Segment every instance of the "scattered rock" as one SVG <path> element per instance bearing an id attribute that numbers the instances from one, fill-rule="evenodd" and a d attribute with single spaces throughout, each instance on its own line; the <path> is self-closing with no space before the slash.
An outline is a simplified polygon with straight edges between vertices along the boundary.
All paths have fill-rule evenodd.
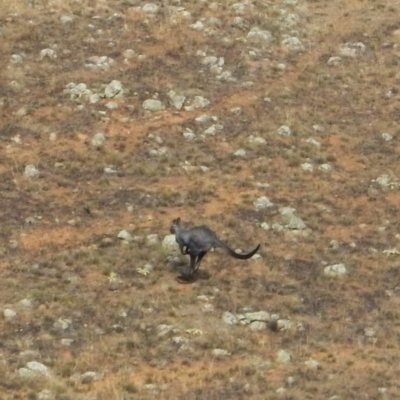
<path id="1" fill-rule="evenodd" d="M 22 55 L 18 54 L 13 54 L 11 57 L 11 63 L 17 64 L 18 63 L 22 63 L 24 59 L 24 57 Z"/>
<path id="2" fill-rule="evenodd" d="M 387 133 L 381 133 L 383 134 L 381 136 L 383 140 L 388 142 L 389 141 L 393 140 L 393 136 L 391 134 Z"/>
<path id="3" fill-rule="evenodd" d="M 290 127 L 289 127 L 285 125 L 284 125 L 279 128 L 278 129 L 278 134 L 282 136 L 288 137 L 291 136 L 291 131 Z"/>
<path id="4" fill-rule="evenodd" d="M 361 42 L 348 42 L 339 46 L 339 52 L 341 56 L 353 58 L 358 57 L 362 55 L 366 52 L 366 46 Z"/>
<path id="5" fill-rule="evenodd" d="M 264 30 L 261 29 L 257 27 L 253 27 L 247 35 L 247 39 L 251 42 L 253 43 L 264 44 L 270 44 L 273 39 L 273 37 L 270 31 Z"/>
<path id="6" fill-rule="evenodd" d="M 111 66 L 115 64 L 115 62 L 113 59 L 106 56 L 93 56 L 88 59 L 89 62 L 85 64 L 85 67 L 89 68 L 93 70 L 108 70 Z"/>
<path id="7" fill-rule="evenodd" d="M 178 254 L 180 253 L 179 246 L 177 242 L 176 241 L 175 236 L 176 235 L 172 234 L 164 237 L 164 238 L 161 245 L 164 250 L 169 253 Z"/>
<path id="8" fill-rule="evenodd" d="M 314 168 L 314 166 L 310 163 L 306 162 L 301 164 L 301 168 L 305 171 L 312 172 Z"/>
<path id="9" fill-rule="evenodd" d="M 35 378 L 39 376 L 49 376 L 49 372 L 48 367 L 41 363 L 35 361 L 31 361 L 26 363 L 26 367 L 20 368 L 18 371 L 19 375 L 24 378 Z"/>
<path id="10" fill-rule="evenodd" d="M 276 358 L 278 362 L 283 363 L 287 363 L 291 361 L 292 359 L 292 355 L 286 351 L 282 349 L 278 351 L 277 354 Z"/>
<path id="11" fill-rule="evenodd" d="M 372 328 L 365 328 L 364 331 L 364 335 L 367 337 L 371 338 L 376 337 L 376 330 Z"/>
<path id="12" fill-rule="evenodd" d="M 40 400 L 53 400 L 55 396 L 53 394 L 50 390 L 46 389 L 44 389 L 37 394 L 37 399 Z"/>
<path id="13" fill-rule="evenodd" d="M 159 10 L 159 6 L 153 3 L 148 3 L 142 6 L 142 11 L 148 13 L 156 14 Z"/>
<path id="14" fill-rule="evenodd" d="M 341 264 L 337 264 L 325 267 L 324 270 L 324 274 L 328 276 L 335 277 L 343 276 L 343 275 L 347 274 L 347 269 L 344 264 L 340 263 Z"/>
<path id="15" fill-rule="evenodd" d="M 294 36 L 290 37 L 285 38 L 282 42 L 282 45 L 289 49 L 291 51 L 302 51 L 304 50 L 304 46 L 300 39 Z"/>
<path id="16" fill-rule="evenodd" d="M 261 331 L 266 329 L 267 327 L 267 323 L 262 321 L 254 321 L 250 323 L 250 329 L 254 331 Z"/>
<path id="17" fill-rule="evenodd" d="M 325 172 L 329 172 L 333 170 L 333 167 L 328 163 L 323 163 L 325 164 L 321 164 L 318 168 L 320 171 Z"/>
<path id="18" fill-rule="evenodd" d="M 170 332 L 174 331 L 174 327 L 171 325 L 161 324 L 157 326 L 158 333 L 157 336 L 160 337 L 164 336 Z"/>
<path id="19" fill-rule="evenodd" d="M 125 230 L 123 230 L 118 233 L 117 238 L 127 241 L 132 241 L 133 239 L 132 235 L 128 232 Z"/>
<path id="20" fill-rule="evenodd" d="M 103 146 L 105 139 L 105 135 L 102 133 L 96 133 L 92 138 L 90 142 L 92 146 L 96 148 L 97 149 L 101 148 Z"/>
<path id="21" fill-rule="evenodd" d="M 64 24 L 73 22 L 74 18 L 72 16 L 68 15 L 62 15 L 60 18 L 61 23 L 63 23 Z"/>
<path id="22" fill-rule="evenodd" d="M 222 130 L 223 128 L 223 126 L 219 124 L 214 124 L 212 125 L 204 131 L 204 134 L 207 135 L 215 135 L 217 132 Z"/>
<path id="23" fill-rule="evenodd" d="M 34 178 L 38 177 L 40 173 L 39 172 L 36 167 L 32 164 L 30 164 L 26 166 L 24 171 L 24 175 L 29 178 Z"/>
<path id="24" fill-rule="evenodd" d="M 216 348 L 217 349 L 213 349 L 212 352 L 213 357 L 218 358 L 225 358 L 230 356 L 232 354 L 227 351 L 227 350 Z"/>
<path id="25" fill-rule="evenodd" d="M 183 137 L 188 140 L 194 140 L 196 137 L 195 133 L 191 130 L 187 128 L 187 132 L 186 130 L 183 134 Z"/>
<path id="26" fill-rule="evenodd" d="M 342 60 L 342 58 L 338 56 L 333 56 L 329 58 L 327 62 L 327 65 L 332 66 L 337 66 L 341 64 Z"/>
<path id="27" fill-rule="evenodd" d="M 319 362 L 314 359 L 310 358 L 309 360 L 305 361 L 305 363 L 304 363 L 309 369 L 313 369 L 315 370 L 320 368 L 320 366 Z"/>
<path id="28" fill-rule="evenodd" d="M 144 101 L 142 105 L 143 109 L 150 111 L 159 111 L 164 109 L 164 106 L 160 100 L 152 99 L 148 99 Z"/>
<path id="29" fill-rule="evenodd" d="M 122 94 L 123 92 L 123 87 L 120 81 L 116 80 L 113 80 L 107 85 L 104 91 L 104 96 L 107 98 L 112 98 L 119 94 Z"/>
<path id="30" fill-rule="evenodd" d="M 66 319 L 60 318 L 55 322 L 54 321 L 53 327 L 60 330 L 65 330 L 69 328 L 72 322 L 70 319 Z"/>
<path id="31" fill-rule="evenodd" d="M 170 104 L 175 108 L 178 110 L 181 110 L 186 99 L 186 97 L 182 95 L 176 93 L 175 91 L 171 90 L 167 93 L 167 94 L 170 100 Z"/>
<path id="32" fill-rule="evenodd" d="M 106 105 L 104 106 L 110 110 L 112 110 L 118 108 L 118 104 L 115 102 L 108 102 L 105 104 Z"/>
<path id="33" fill-rule="evenodd" d="M 147 245 L 151 246 L 152 245 L 157 245 L 159 242 L 159 238 L 158 234 L 149 234 L 148 236 L 147 234 L 146 241 Z"/>
<path id="34" fill-rule="evenodd" d="M 279 209 L 279 213 L 281 214 L 283 222 L 284 222 L 286 229 L 302 230 L 306 228 L 306 225 L 302 219 L 296 215 L 297 213 L 296 209 L 289 207 L 283 207 Z"/>
<path id="35" fill-rule="evenodd" d="M 246 156 L 246 150 L 244 149 L 238 149 L 237 151 L 232 154 L 237 157 L 242 157 Z"/>
<path id="36" fill-rule="evenodd" d="M 22 117 L 26 116 L 28 112 L 27 108 L 25 107 L 21 107 L 15 114 L 16 116 L 21 118 Z"/>
<path id="37" fill-rule="evenodd" d="M 230 312 L 226 311 L 225 313 L 224 311 L 222 318 L 224 322 L 230 325 L 234 325 L 239 323 L 239 318 L 234 314 Z"/>
<path id="38" fill-rule="evenodd" d="M 267 140 L 261 137 L 250 135 L 248 140 L 249 140 L 250 143 L 259 145 L 263 145 L 267 144 Z"/>
<path id="39" fill-rule="evenodd" d="M 40 58 L 41 60 L 46 57 L 50 59 L 54 59 L 57 58 L 56 52 L 53 49 L 49 48 L 45 48 L 40 51 Z"/>
<path id="40" fill-rule="evenodd" d="M 210 103 L 211 102 L 207 99 L 201 96 L 195 96 L 194 98 L 189 106 L 185 106 L 184 109 L 187 111 L 191 111 L 198 108 L 203 108 L 207 107 Z"/>
<path id="41" fill-rule="evenodd" d="M 88 371 L 82 374 L 81 374 L 80 378 L 81 382 L 86 384 L 98 379 L 98 375 L 96 372 L 92 371 Z"/>
<path id="42" fill-rule="evenodd" d="M 255 200 L 253 203 L 257 211 L 273 206 L 273 204 L 267 197 L 263 196 Z"/>
<path id="43" fill-rule="evenodd" d="M 21 300 L 18 303 L 19 306 L 23 308 L 29 309 L 32 308 L 32 301 L 29 299 L 25 298 Z"/>
<path id="44" fill-rule="evenodd" d="M 7 308 L 5 309 L 4 309 L 3 313 L 4 317 L 8 320 L 11 320 L 15 318 L 17 314 L 14 310 Z"/>

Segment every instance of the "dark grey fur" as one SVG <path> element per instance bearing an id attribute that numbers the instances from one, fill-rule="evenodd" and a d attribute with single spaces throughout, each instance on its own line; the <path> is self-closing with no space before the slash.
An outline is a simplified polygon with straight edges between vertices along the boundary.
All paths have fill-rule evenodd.
<path id="1" fill-rule="evenodd" d="M 244 260 L 250 258 L 259 250 L 260 244 L 249 253 L 241 254 L 237 253 L 225 243 L 217 237 L 216 233 L 208 227 L 204 225 L 199 226 L 186 230 L 181 227 L 179 218 L 173 220 L 170 230 L 170 234 L 175 234 L 176 241 L 179 245 L 182 255 L 190 254 L 190 261 L 189 272 L 184 276 L 188 277 L 192 276 L 198 269 L 202 259 L 212 248 L 217 247 L 223 248 L 228 254 L 235 258 Z"/>

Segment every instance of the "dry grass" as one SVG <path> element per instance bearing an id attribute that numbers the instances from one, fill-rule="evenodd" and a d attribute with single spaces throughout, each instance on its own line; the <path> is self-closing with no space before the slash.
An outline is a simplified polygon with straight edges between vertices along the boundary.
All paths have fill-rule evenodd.
<path id="1" fill-rule="evenodd" d="M 0 308 L 17 310 L 17 318 L 0 321 L 1 354 L 0 383 L 2 399 L 37 398 L 41 390 L 50 390 L 54 399 L 258 399 L 398 398 L 398 338 L 400 325 L 397 254 L 386 256 L 382 251 L 398 246 L 399 190 L 371 186 L 371 180 L 386 173 L 392 178 L 399 177 L 398 81 L 399 5 L 373 1 L 311 1 L 289 6 L 256 2 L 242 14 L 249 26 L 235 29 L 233 3 L 182 2 L 193 18 L 172 11 L 173 1 L 153 16 L 137 9 L 146 1 L 35 1 L 0 1 L 2 59 L 0 63 L 1 215 Z M 115 238 L 122 228 L 141 238 L 152 233 L 167 235 L 171 220 L 179 215 L 188 223 L 207 223 L 235 248 L 249 249 L 260 241 L 262 260 L 241 263 L 218 252 L 208 255 L 201 266 L 211 275 L 190 285 L 180 285 L 160 246 L 147 246 L 144 239 L 125 244 Z M 246 327 L 225 325 L 220 318 L 225 311 L 238 312 L 265 310 L 293 320 L 292 330 L 253 332 Z M 73 101 L 63 91 L 68 82 L 82 83 L 99 92 L 113 79 L 120 80 L 127 90 L 114 111 L 106 109 L 106 98 L 93 105 L 82 99 Z M 205 110 L 178 111 L 169 106 L 157 114 L 144 111 L 140 104 L 155 95 L 166 104 L 170 88 L 189 96 L 202 95 L 212 102 Z M 277 207 L 294 206 L 312 232 L 305 238 L 259 228 L 261 222 L 280 223 Z M 343 59 L 338 67 L 327 66 L 328 58 L 337 54 L 339 44 L 362 41 L 368 48 L 363 57 Z M 223 57 L 236 82 L 219 81 L 196 52 Z M 17 370 L 33 359 L 50 367 L 52 377 L 27 381 L 18 376 Z M 252 26 L 270 30 L 276 39 L 267 47 L 242 40 Z M 223 130 L 204 140 L 199 135 L 214 122 L 199 124 L 194 119 L 204 113 L 217 116 Z M 290 53 L 280 42 L 293 28 L 307 47 L 302 53 Z M 108 70 L 94 71 L 83 66 L 94 55 L 112 57 L 116 63 Z M 348 267 L 349 275 L 340 281 L 324 277 L 323 267 L 340 262 Z M 280 7 L 300 15 L 301 23 L 291 28 L 282 28 Z M 189 29 L 190 24 L 209 17 L 220 18 L 206 33 Z M 276 206 L 265 211 L 254 211 L 253 200 L 266 195 Z M 95 151 L 88 142 L 97 131 L 106 134 L 105 147 Z M 38 179 L 26 179 L 23 174 L 26 164 L 34 164 L 42 174 Z M 278 364 L 275 353 L 282 348 L 294 355 L 290 364 Z M 80 383 L 79 374 L 96 370 L 100 379 L 88 384 Z M 40 50 L 51 47 L 56 51 L 57 59 L 40 58 Z M 268 143 L 261 147 L 248 142 L 249 134 L 263 137 Z M 293 136 L 283 138 L 276 133 L 281 125 L 291 126 Z M 195 142 L 186 141 L 181 134 L 189 127 L 198 135 Z M 159 324 L 170 324 L 177 330 L 159 337 Z M 228 350 L 230 357 L 218 359 L 211 353 L 216 347 Z M 155 268 L 147 277 L 136 272 L 148 262 Z M 167 155 L 150 157 L 149 150 L 167 147 Z M 321 364 L 315 371 L 303 364 L 312 357 Z M 185 171 L 185 165 L 210 167 L 210 171 Z M 66 331 L 56 327 L 59 319 L 72 320 Z M 124 60 L 127 48 L 143 56 Z M 302 171 L 301 163 L 314 164 L 314 173 Z M 17 303 L 25 297 L 33 302 L 28 310 Z M 22 63 L 10 63 L 12 54 L 24 55 Z M 247 150 L 244 158 L 231 156 L 239 147 Z M 327 162 L 334 170 L 327 174 L 317 168 Z M 213 309 L 207 308 L 200 295 L 210 296 Z M 380 135 L 388 131 L 395 139 L 385 143 Z M 61 24 L 61 15 L 73 16 L 73 22 Z M 304 141 L 311 137 L 321 143 L 320 148 Z M 104 167 L 116 168 L 117 174 L 104 174 Z M 366 337 L 365 329 L 374 329 L 376 337 Z M 325 130 L 316 133 L 312 125 L 321 125 Z M 256 186 L 257 182 L 270 184 L 267 188 Z M 25 106 L 25 117 L 16 113 Z M 69 347 L 61 339 L 73 339 Z M 109 283 L 116 275 L 120 283 Z M 378 388 L 388 389 L 383 397 Z M 340 242 L 337 250 L 330 241 Z M 285 386 L 283 395 L 275 392 Z"/>

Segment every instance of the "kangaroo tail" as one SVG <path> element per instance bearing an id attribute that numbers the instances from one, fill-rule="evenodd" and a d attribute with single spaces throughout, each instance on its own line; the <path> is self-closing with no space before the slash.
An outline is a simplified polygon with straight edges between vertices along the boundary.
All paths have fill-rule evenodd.
<path id="1" fill-rule="evenodd" d="M 256 254 L 260 247 L 260 244 L 250 252 L 248 253 L 238 253 L 236 252 L 225 243 L 223 241 L 219 240 L 218 241 L 218 247 L 220 247 L 227 251 L 229 255 L 230 255 L 235 258 L 244 260 L 247 259 L 251 258 L 254 254 Z"/>

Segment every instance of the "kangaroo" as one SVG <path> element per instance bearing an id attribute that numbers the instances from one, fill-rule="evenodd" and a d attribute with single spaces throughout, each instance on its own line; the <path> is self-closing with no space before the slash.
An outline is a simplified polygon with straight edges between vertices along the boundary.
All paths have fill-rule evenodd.
<path id="1" fill-rule="evenodd" d="M 174 234 L 182 255 L 190 254 L 190 262 L 188 274 L 183 275 L 179 278 L 186 280 L 190 279 L 199 268 L 201 260 L 213 247 L 219 247 L 223 249 L 231 256 L 235 258 L 244 260 L 250 258 L 259 250 L 260 244 L 249 253 L 241 254 L 237 253 L 225 243 L 217 237 L 216 233 L 208 227 L 204 225 L 199 226 L 186 230 L 181 227 L 179 218 L 173 220 L 170 230 L 170 234 Z"/>

